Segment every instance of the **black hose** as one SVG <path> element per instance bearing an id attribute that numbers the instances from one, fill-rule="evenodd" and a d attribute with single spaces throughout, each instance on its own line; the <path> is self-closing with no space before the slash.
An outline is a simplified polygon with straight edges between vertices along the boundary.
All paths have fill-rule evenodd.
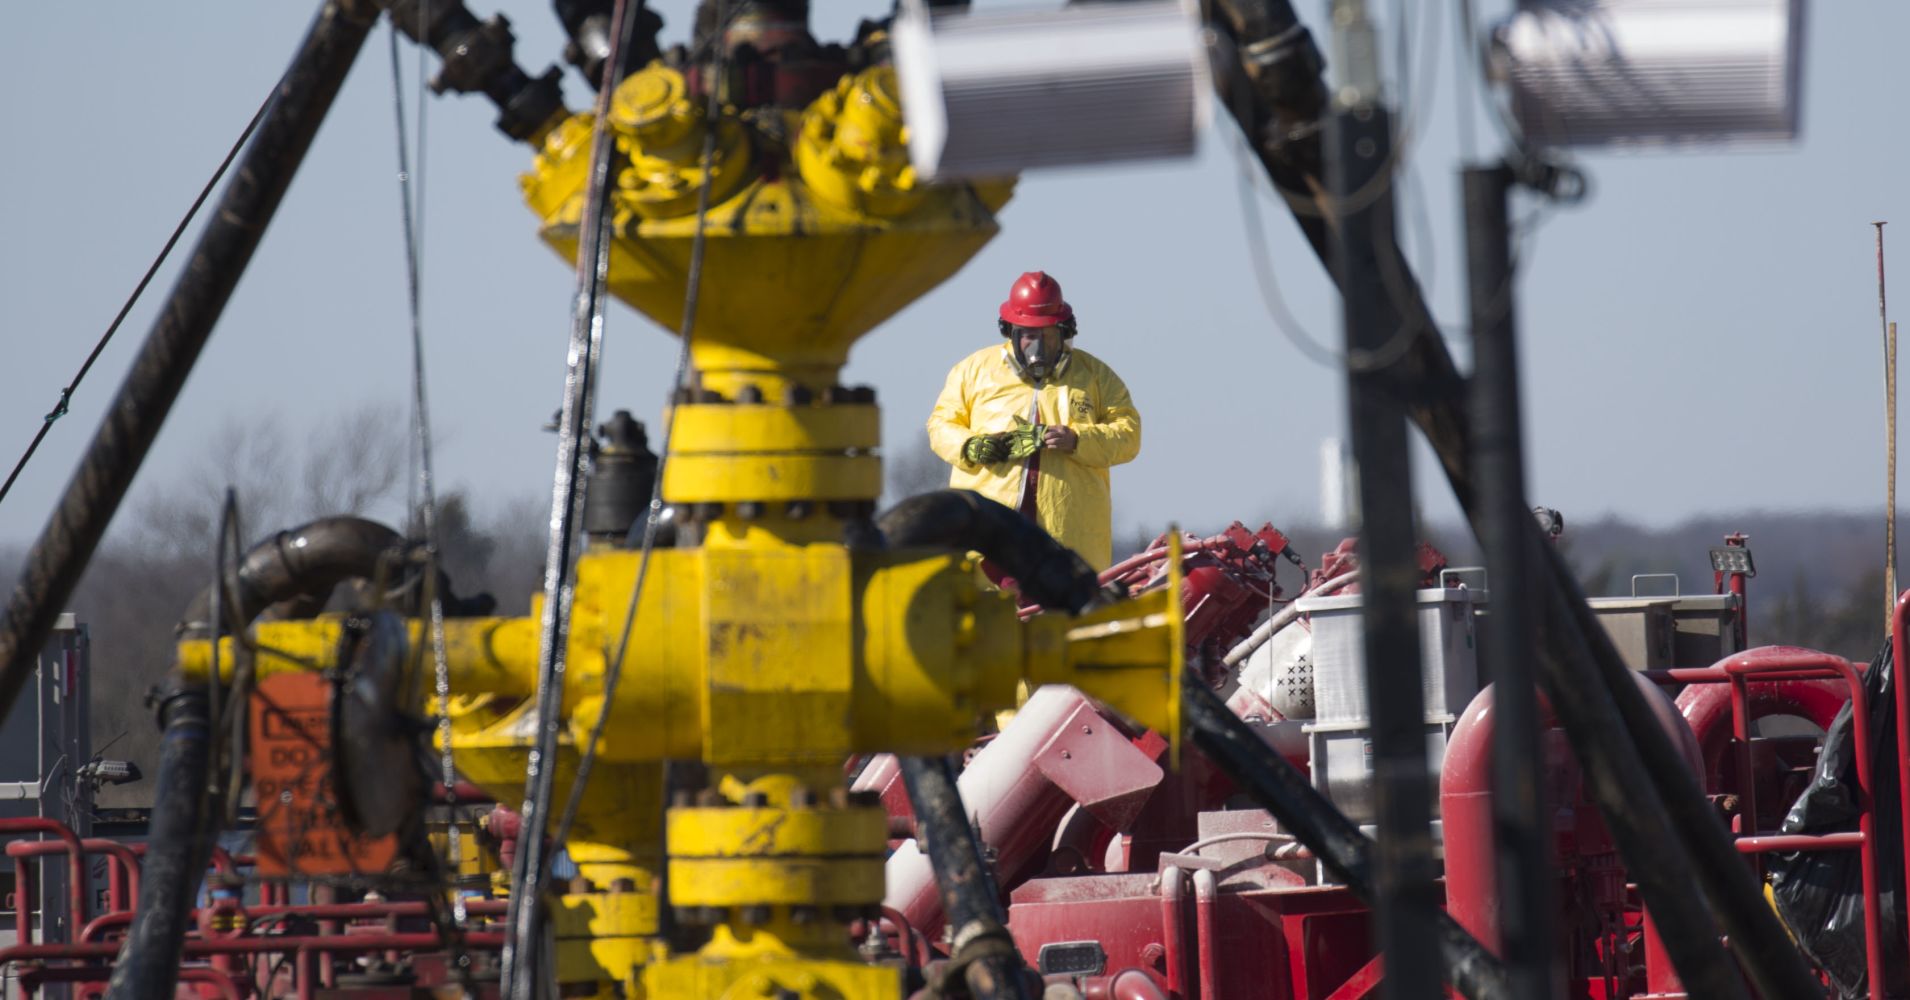
<path id="1" fill-rule="evenodd" d="M 160 709 L 164 732 L 148 846 L 141 865 L 141 886 L 136 913 L 110 979 L 107 995 L 111 1000 L 170 1000 L 175 994 L 181 950 L 199 882 L 209 860 L 213 843 L 212 818 L 216 812 L 209 800 L 209 767 L 211 759 L 211 724 L 205 685 L 175 680 Z"/>
<path id="2" fill-rule="evenodd" d="M 889 547 L 935 547 L 976 551 L 1002 568 L 1015 581 L 1022 596 L 1046 609 L 1081 613 L 1102 594 L 1097 574 L 1084 558 L 1062 545 L 1041 527 L 1014 510 L 969 490 L 940 490 L 908 498 L 878 517 L 877 525 Z"/>
<path id="3" fill-rule="evenodd" d="M 1239 719 L 1199 677 L 1190 671 L 1182 677 L 1184 720 L 1190 742 L 1312 851 L 1330 872 L 1370 906 L 1374 898 L 1370 858 L 1371 842 L 1302 775 Z M 1503 964 L 1442 909 L 1437 915 L 1435 931 L 1445 979 L 1469 1000 L 1511 1000 L 1515 995 Z"/>
<path id="4" fill-rule="evenodd" d="M 918 840 L 934 869 L 949 929 L 953 931 L 950 972 L 944 982 L 959 976 L 973 1000 L 1021 1000 L 1029 995 L 1023 988 L 1023 968 L 1020 955 L 1008 933 L 995 886 L 982 859 L 979 839 L 964 809 L 953 770 L 946 757 L 902 757 L 899 764 L 915 817 Z"/>

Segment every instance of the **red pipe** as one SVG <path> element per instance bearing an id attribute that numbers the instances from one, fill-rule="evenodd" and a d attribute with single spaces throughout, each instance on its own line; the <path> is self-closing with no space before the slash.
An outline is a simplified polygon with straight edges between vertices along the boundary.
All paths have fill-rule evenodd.
<path id="1" fill-rule="evenodd" d="M 1734 845 L 1739 852 L 1747 854 L 1777 852 L 1807 851 L 1861 848 L 1865 841 L 1864 833 L 1835 833 L 1820 835 L 1785 835 L 1749 836 L 1737 838 Z"/>
<path id="2" fill-rule="evenodd" d="M 1144 969 L 1131 967 L 1121 970 L 1105 981 L 1105 985 L 1097 990 L 1094 985 L 1089 985 L 1086 994 L 1089 1000 L 1169 1000 L 1169 996 L 1150 973 Z"/>
<path id="3" fill-rule="evenodd" d="M 1896 714 L 1896 758 L 1899 773 L 1900 831 L 1903 841 L 1899 848 L 1905 857 L 1910 857 L 1910 690 L 1906 690 L 1903 673 L 1910 648 L 1906 618 L 1910 613 L 1910 590 L 1899 595 L 1892 623 L 1893 683 Z"/>
<path id="4" fill-rule="evenodd" d="M 450 944 L 435 933 L 400 933 L 379 932 L 330 935 L 271 935 L 208 939 L 188 938 L 183 944 L 185 956 L 196 957 L 224 954 L 270 954 L 309 948 L 345 953 L 360 953 L 393 950 L 400 951 L 432 951 Z M 20 961 L 72 960 L 115 957 L 122 946 L 111 942 L 81 942 L 60 944 L 22 944 L 0 949 L 0 967 Z M 466 947 L 482 949 L 501 948 L 504 940 L 503 932 L 469 931 L 462 936 Z"/>
<path id="5" fill-rule="evenodd" d="M 40 966 L 19 972 L 18 979 L 29 994 L 41 983 L 94 983 L 109 980 L 113 966 Z M 192 967 L 178 970 L 181 982 L 198 982 L 212 984 L 227 1000 L 243 1000 L 244 993 L 231 977 L 210 968 Z"/>
<path id="6" fill-rule="evenodd" d="M 1218 972 L 1216 909 L 1218 890 L 1216 877 L 1210 869 L 1196 869 L 1192 877 L 1196 916 L 1198 984 L 1198 997 L 1202 1000 L 1220 1000 Z"/>
<path id="7" fill-rule="evenodd" d="M 0 836 L 35 832 L 55 835 L 65 843 L 68 853 L 69 876 L 67 885 L 72 924 L 76 926 L 86 921 L 85 893 L 86 881 L 83 846 L 80 839 L 71 828 L 54 820 L 38 817 L 0 818 Z M 30 938 L 30 902 L 16 901 L 17 933 L 22 940 Z M 16 871 L 24 873 L 27 867 L 24 861 L 16 855 Z M 16 892 L 25 885 L 23 881 L 16 884 Z M 8 854 L 12 854 L 13 845 L 9 844 Z"/>
<path id="8" fill-rule="evenodd" d="M 32 914 L 32 900 L 35 895 L 35 867 L 25 859 L 15 857 L 15 884 L 14 888 L 16 939 L 22 941 L 31 940 Z"/>
<path id="9" fill-rule="evenodd" d="M 1052 843 L 1057 825 L 1077 800 L 1050 773 L 1071 772 L 1105 802 L 1126 801 L 1136 809 L 1163 776 L 1160 766 L 1121 736 L 1093 744 L 1092 756 L 1082 748 L 1089 740 L 1115 731 L 1089 700 L 1072 688 L 1052 686 L 1037 689 L 1006 728 L 976 755 L 957 780 L 964 807 L 976 818 L 978 838 L 994 852 L 998 883 L 1006 890 L 1032 873 Z M 941 898 L 934 870 L 917 843 L 903 843 L 885 862 L 885 904 L 899 911 L 931 941 L 939 939 L 943 923 Z M 1077 731 L 1084 726 L 1096 731 L 1092 734 Z"/>
<path id="10" fill-rule="evenodd" d="M 428 905 L 420 900 L 375 903 L 311 904 L 243 907 L 233 910 L 251 926 L 264 919 L 282 916 L 300 916 L 315 920 L 364 920 L 429 915 Z M 131 923 L 134 914 L 129 911 L 102 914 L 82 928 L 79 938 L 81 942 L 93 942 L 107 931 Z M 466 912 L 483 916 L 500 916 L 507 912 L 508 900 L 466 900 Z"/>
<path id="11" fill-rule="evenodd" d="M 1730 679 L 1730 672 L 1719 669 L 1703 671 L 1700 677 L 1680 682 L 1690 684 L 1677 698 L 1678 707 L 1697 738 L 1704 758 L 1705 790 L 1714 793 L 1720 791 L 1723 754 L 1730 741 L 1725 727 L 1732 719 L 1731 691 L 1715 682 Z M 1826 679 L 1794 679 L 1770 681 L 1759 675 L 1748 690 L 1747 706 L 1752 721 L 1771 715 L 1794 714 L 1808 719 L 1825 730 L 1851 695 L 1845 685 Z M 1739 681 L 1747 679 L 1739 673 Z"/>
<path id="12" fill-rule="evenodd" d="M 1187 978 L 1184 966 L 1186 957 L 1184 906 L 1183 870 L 1176 866 L 1169 864 L 1162 866 L 1160 873 L 1160 903 L 1162 915 L 1162 940 L 1167 983 L 1170 992 L 1185 997 L 1187 989 Z"/>
<path id="13" fill-rule="evenodd" d="M 100 838 L 88 838 L 80 841 L 84 854 L 109 854 L 109 869 L 108 909 L 113 910 L 126 909 L 136 904 L 139 890 L 139 855 L 124 843 Z M 68 845 L 62 841 L 14 841 L 7 844 L 5 853 L 14 858 L 39 857 L 54 854 L 71 854 Z M 131 899 L 126 898 L 126 892 L 130 887 Z"/>

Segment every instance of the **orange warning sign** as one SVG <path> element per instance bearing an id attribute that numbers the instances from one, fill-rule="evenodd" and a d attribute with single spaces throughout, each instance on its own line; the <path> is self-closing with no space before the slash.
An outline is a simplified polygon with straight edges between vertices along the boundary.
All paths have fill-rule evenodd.
<path id="1" fill-rule="evenodd" d="M 251 777 L 257 805 L 257 862 L 260 875 L 301 876 L 384 873 L 396 853 L 396 837 L 369 838 L 353 834 L 345 825 L 332 779 L 331 729 L 329 719 L 332 691 L 330 683 L 315 673 L 272 674 L 259 680 L 251 702 Z"/>

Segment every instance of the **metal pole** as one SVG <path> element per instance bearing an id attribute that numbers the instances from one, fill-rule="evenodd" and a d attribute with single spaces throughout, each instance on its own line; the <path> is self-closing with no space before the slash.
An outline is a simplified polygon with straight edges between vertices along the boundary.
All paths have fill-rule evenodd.
<path id="1" fill-rule="evenodd" d="M 1484 660 L 1495 691 L 1492 790 L 1502 951 L 1516 996 L 1542 1000 L 1558 996 L 1560 984 L 1554 968 L 1554 904 L 1549 811 L 1541 781 L 1541 751 L 1532 663 L 1536 642 L 1527 605 L 1531 574 L 1524 558 L 1525 527 L 1532 519 L 1525 492 L 1508 211 L 1512 172 L 1502 164 L 1462 171 L 1474 366 L 1471 385 L 1474 460 L 1483 512 L 1479 533 L 1488 564 L 1491 608 L 1485 623 Z"/>
<path id="2" fill-rule="evenodd" d="M 1343 289 L 1351 450 L 1358 470 L 1364 664 L 1375 787 L 1377 834 L 1372 878 L 1378 935 L 1387 968 L 1382 994 L 1390 1000 L 1432 1000 L 1442 995 L 1436 928 L 1442 900 L 1436 881 L 1416 595 L 1419 573 L 1414 556 L 1415 530 L 1403 382 L 1398 367 L 1385 359 L 1402 337 L 1415 335 L 1397 322 L 1380 269 L 1378 244 L 1393 241 L 1391 116 L 1380 99 L 1372 26 L 1359 0 L 1338 0 L 1333 10 L 1344 78 L 1337 91 L 1328 134 L 1328 185 L 1333 198 L 1333 261 Z"/>
<path id="3" fill-rule="evenodd" d="M 60 500 L 30 552 L 0 624 L 0 717 L 5 715 L 120 504 L 283 197 L 378 14 L 374 6 L 350 0 L 326 1 L 279 84 L 272 104 L 112 402 Z"/>
<path id="4" fill-rule="evenodd" d="M 1884 232 L 1885 221 L 1872 222 L 1876 236 L 1877 281 L 1880 321 L 1883 335 L 1886 408 L 1886 491 L 1887 505 L 1884 573 L 1886 590 L 1885 624 L 1887 630 L 1894 615 L 1897 596 L 1897 563 L 1895 542 L 1896 426 L 1896 343 L 1894 326 L 1888 322 L 1885 277 Z"/>
<path id="5" fill-rule="evenodd" d="M 1541 677 L 1587 776 L 1587 786 L 1647 904 L 1652 907 L 1673 962 L 1695 995 L 1744 996 L 1743 988 L 1718 941 L 1704 904 L 1718 915 L 1746 972 L 1765 996 L 1811 996 L 1816 989 L 1801 958 L 1735 854 L 1703 795 L 1588 606 L 1569 568 L 1541 537 L 1535 523 L 1527 531 L 1527 559 L 1533 566 Z M 1224 102 L 1252 140 L 1264 169 L 1295 206 L 1295 221 L 1323 262 L 1333 260 L 1322 216 L 1301 210 L 1302 194 L 1315 189 L 1322 143 L 1317 137 L 1282 128 L 1282 122 L 1313 121 L 1320 86 L 1300 68 L 1318 69 L 1303 60 L 1279 64 L 1293 67 L 1293 77 L 1274 81 L 1270 100 L 1290 102 L 1290 114 L 1257 98 L 1250 117 L 1233 101 Z M 1457 500 L 1466 510 L 1476 532 L 1480 527 L 1463 382 L 1440 336 L 1419 336 L 1402 346 L 1398 378 L 1412 389 L 1406 411 L 1431 444 Z M 1428 332 L 1436 327 L 1391 232 L 1378 248 L 1390 294 L 1382 307 L 1396 311 L 1396 322 Z M 1299 27 L 1288 9 L 1277 25 L 1284 32 Z M 1335 268 L 1328 267 L 1345 296 L 1355 294 Z M 1713 994 L 1696 993 L 1700 982 L 1718 984 Z"/>

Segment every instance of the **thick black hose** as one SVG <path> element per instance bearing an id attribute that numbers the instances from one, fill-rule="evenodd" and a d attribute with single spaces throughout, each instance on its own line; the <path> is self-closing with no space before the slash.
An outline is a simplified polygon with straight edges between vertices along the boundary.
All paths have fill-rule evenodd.
<path id="1" fill-rule="evenodd" d="M 902 757 L 899 762 L 915 818 L 918 838 L 934 869 L 949 929 L 954 933 L 952 960 L 957 963 L 970 996 L 977 1000 L 1020 1000 L 1028 995 L 1024 990 L 1021 957 L 1008 933 L 995 886 L 982 859 L 980 842 L 963 806 L 952 767 L 946 758 Z"/>
<path id="2" fill-rule="evenodd" d="M 279 204 L 377 16 L 375 8 L 345 0 L 331 0 L 322 6 L 239 166 L 82 458 L 60 501 L 34 545 L 0 623 L 0 717 L 4 717 L 34 666 L 40 651 L 123 498 Z"/>
<path id="3" fill-rule="evenodd" d="M 1189 741 L 1315 854 L 1325 868 L 1370 906 L 1375 896 L 1370 856 L 1373 844 L 1301 774 L 1238 718 L 1200 677 L 1189 671 L 1182 677 L 1183 715 Z M 1512 1000 L 1515 996 L 1503 964 L 1442 909 L 1435 917 L 1434 934 L 1446 981 L 1470 1000 Z"/>
<path id="4" fill-rule="evenodd" d="M 136 913 L 108 984 L 108 1000 L 169 1000 L 174 996 L 183 942 L 200 879 L 209 860 L 213 842 L 212 807 L 208 794 L 211 753 L 211 726 L 206 689 L 202 684 L 176 681 L 161 710 L 164 732 L 148 846 L 141 865 L 141 886 Z"/>
<path id="5" fill-rule="evenodd" d="M 1041 527 L 1014 510 L 969 490 L 940 490 L 908 498 L 878 517 L 877 525 L 889 547 L 935 547 L 978 551 L 1014 579 L 1022 596 L 1044 608 L 1080 613 L 1102 594 L 1096 572 L 1082 557 L 1062 545 Z"/>

